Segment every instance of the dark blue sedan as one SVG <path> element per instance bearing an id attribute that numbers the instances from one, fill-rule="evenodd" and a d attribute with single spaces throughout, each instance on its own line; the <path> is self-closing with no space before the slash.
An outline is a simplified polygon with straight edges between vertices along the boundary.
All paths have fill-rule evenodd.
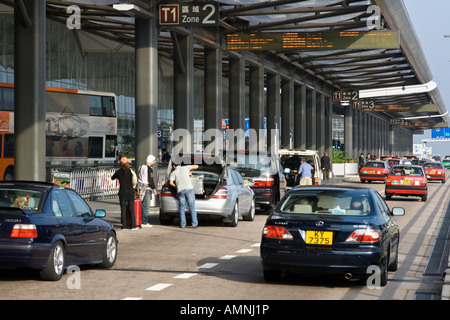
<path id="1" fill-rule="evenodd" d="M 330 187 L 298 187 L 287 193 L 267 220 L 263 231 L 260 252 L 264 275 L 266 281 L 275 281 L 280 279 L 283 271 L 311 274 L 343 275 L 347 280 L 367 278 L 373 274 L 379 275 L 377 281 L 380 286 L 386 286 L 388 278 L 388 271 L 396 271 L 398 261 L 399 229 L 394 217 L 404 215 L 404 208 L 395 208 L 391 211 L 376 190 L 364 188 Z"/>
<path id="2" fill-rule="evenodd" d="M 112 225 L 102 219 L 106 214 L 104 210 L 93 211 L 85 201 L 73 190 L 48 183 L 40 182 L 13 182 L 0 182 L 0 267 L 28 267 L 39 269 L 42 280 L 56 281 L 61 278 L 66 268 L 72 265 L 95 264 L 105 268 L 111 268 L 115 263 L 117 255 L 117 237 Z"/>

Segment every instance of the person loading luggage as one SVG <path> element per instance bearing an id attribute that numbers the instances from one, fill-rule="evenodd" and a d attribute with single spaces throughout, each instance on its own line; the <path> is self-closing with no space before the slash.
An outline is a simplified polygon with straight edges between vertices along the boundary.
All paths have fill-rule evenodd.
<path id="1" fill-rule="evenodd" d="M 198 228 L 197 214 L 195 210 L 195 194 L 193 186 L 190 180 L 190 172 L 194 170 L 198 169 L 199 165 L 188 165 L 184 166 L 178 165 L 173 164 L 174 170 L 170 175 L 169 180 L 170 185 L 177 188 L 177 193 L 176 197 L 179 203 L 180 217 L 180 227 L 183 228 L 186 226 L 186 218 L 185 214 L 186 204 L 187 203 L 191 215 L 192 225 L 194 228 Z"/>

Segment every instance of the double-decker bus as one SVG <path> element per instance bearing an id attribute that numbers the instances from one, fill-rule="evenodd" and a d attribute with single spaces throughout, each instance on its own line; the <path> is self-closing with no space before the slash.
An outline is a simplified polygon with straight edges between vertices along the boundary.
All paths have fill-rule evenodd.
<path id="1" fill-rule="evenodd" d="M 78 163 L 107 162 L 112 162 L 116 160 L 117 135 L 117 123 L 116 100 L 115 94 L 110 93 L 46 87 L 46 160 L 52 165 L 59 165 L 74 162 Z M 0 179 L 7 180 L 13 179 L 14 165 L 14 84 L 0 83 Z"/>

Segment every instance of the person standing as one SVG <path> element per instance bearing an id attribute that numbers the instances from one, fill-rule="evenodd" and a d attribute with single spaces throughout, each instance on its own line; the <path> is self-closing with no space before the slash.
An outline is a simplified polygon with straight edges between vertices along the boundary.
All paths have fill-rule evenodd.
<path id="1" fill-rule="evenodd" d="M 194 228 L 198 228 L 197 214 L 195 208 L 195 193 L 190 178 L 191 171 L 198 169 L 198 165 L 191 165 L 181 166 L 181 164 L 177 166 L 174 163 L 174 171 L 170 174 L 169 179 L 170 185 L 177 188 L 177 193 L 176 197 L 179 203 L 180 217 L 180 227 L 183 228 L 186 226 L 186 218 L 185 214 L 186 204 L 187 203 L 191 215 L 192 225 Z"/>
<path id="2" fill-rule="evenodd" d="M 325 180 L 329 180 L 329 175 L 331 167 L 330 160 L 329 156 L 328 156 L 327 152 L 325 152 L 321 159 L 321 166 L 323 173 L 323 179 Z"/>
<path id="3" fill-rule="evenodd" d="M 359 158 L 358 160 L 358 164 L 359 170 L 363 167 L 364 167 L 365 164 L 365 160 L 364 155 L 365 154 L 361 153 Z"/>
<path id="4" fill-rule="evenodd" d="M 148 221 L 148 215 L 150 212 L 150 206 L 152 198 L 152 195 L 157 195 L 157 190 L 154 179 L 153 174 L 153 167 L 156 163 L 156 157 L 152 155 L 148 155 L 146 159 L 146 164 L 141 166 L 139 169 L 138 178 L 138 184 L 139 196 L 142 201 L 142 222 L 141 227 L 153 227 Z"/>
<path id="5" fill-rule="evenodd" d="M 134 205 L 135 194 L 132 180 L 133 176 L 132 170 L 129 166 L 130 160 L 123 156 L 120 160 L 120 168 L 112 175 L 112 180 L 118 179 L 120 184 L 119 189 L 119 198 L 121 213 L 121 217 L 122 229 L 126 228 L 127 224 L 127 211 L 128 209 L 130 214 L 131 228 L 133 230 L 137 230 L 135 218 Z"/>
<path id="6" fill-rule="evenodd" d="M 305 158 L 301 158 L 301 163 L 299 168 L 298 173 L 300 176 L 300 185 L 312 185 L 312 176 L 311 172 L 313 169 L 313 167 L 309 164 L 307 163 Z"/>

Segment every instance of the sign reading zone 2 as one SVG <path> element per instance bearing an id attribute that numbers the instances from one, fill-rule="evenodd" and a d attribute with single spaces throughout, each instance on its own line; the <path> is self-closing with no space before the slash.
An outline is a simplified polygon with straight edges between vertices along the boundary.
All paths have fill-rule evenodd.
<path id="1" fill-rule="evenodd" d="M 172 4 L 161 4 L 159 7 L 159 22 L 160 26 L 168 25 L 177 26 L 219 26 L 219 3 L 190 3 Z"/>

